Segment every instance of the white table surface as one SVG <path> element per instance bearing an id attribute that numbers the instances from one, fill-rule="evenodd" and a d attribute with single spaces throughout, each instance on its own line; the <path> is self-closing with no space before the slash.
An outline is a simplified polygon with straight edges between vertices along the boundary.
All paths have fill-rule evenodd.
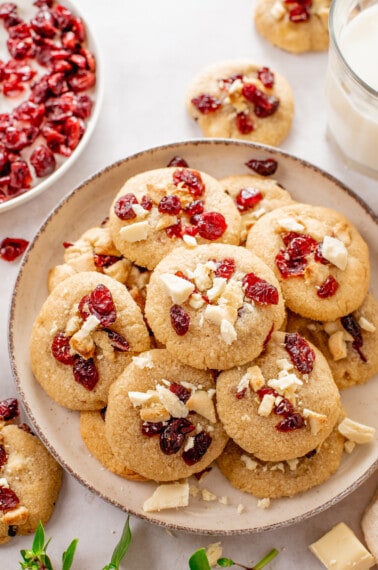
<path id="1" fill-rule="evenodd" d="M 378 181 L 349 169 L 327 138 L 324 90 L 327 53 L 292 55 L 273 47 L 256 34 L 252 18 L 254 2 L 247 0 L 136 0 L 108 0 L 78 0 L 77 4 L 96 37 L 103 56 L 105 83 L 105 94 L 102 112 L 92 137 L 79 160 L 53 188 L 25 205 L 0 214 L 0 240 L 8 236 L 32 239 L 36 231 L 54 205 L 88 176 L 121 158 L 152 146 L 200 137 L 199 128 L 187 117 L 184 105 L 187 87 L 193 77 L 203 66 L 213 62 L 242 57 L 269 66 L 285 75 L 292 85 L 296 107 L 294 122 L 290 135 L 281 146 L 283 150 L 310 161 L 338 178 L 362 197 L 378 213 Z M 358 489 L 332 508 L 298 525 L 258 534 L 224 537 L 189 535 L 169 532 L 164 528 L 131 518 L 132 544 L 121 568 L 131 570 L 183 570 L 188 568 L 188 558 L 195 549 L 221 540 L 224 554 L 245 563 L 255 562 L 271 548 L 275 547 L 281 552 L 269 569 L 322 569 L 321 565 L 308 550 L 308 545 L 340 521 L 347 522 L 362 539 L 360 524 L 361 516 L 377 484 L 377 472 Z M 73 537 L 79 537 L 79 543 L 73 569 L 99 570 L 106 564 L 119 537 L 126 517 L 125 513 L 98 498 L 69 475 L 65 474 L 62 490 L 53 516 L 46 529 L 47 536 L 54 538 L 48 550 L 59 568 L 61 554 Z M 7 314 L 19 262 L 8 263 L 0 259 L 0 399 L 16 396 L 8 355 L 7 340 Z M 19 549 L 30 547 L 31 537 L 20 537 L 0 547 L 0 570 L 10 570 L 19 567 Z"/>

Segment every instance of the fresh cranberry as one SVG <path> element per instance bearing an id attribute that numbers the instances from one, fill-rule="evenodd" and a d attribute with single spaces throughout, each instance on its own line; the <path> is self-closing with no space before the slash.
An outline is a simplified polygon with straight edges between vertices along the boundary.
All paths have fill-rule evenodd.
<path id="1" fill-rule="evenodd" d="M 242 212 L 247 211 L 254 208 L 263 198 L 261 191 L 250 187 L 242 188 L 239 192 L 235 199 L 238 210 Z"/>
<path id="2" fill-rule="evenodd" d="M 208 240 L 213 241 L 219 239 L 225 232 L 227 228 L 227 224 L 225 218 L 221 213 L 215 212 L 204 212 L 199 215 L 199 220 L 197 224 L 198 232 L 201 237 Z"/>
<path id="3" fill-rule="evenodd" d="M 244 289 L 246 297 L 250 299 L 259 304 L 266 305 L 277 305 L 279 302 L 279 294 L 277 288 L 273 285 L 269 283 L 265 280 L 253 273 L 249 273 L 244 276 L 242 282 Z"/>
<path id="4" fill-rule="evenodd" d="M 8 237 L 3 239 L 0 243 L 0 258 L 4 260 L 9 262 L 13 261 L 23 254 L 29 244 L 28 241 L 21 238 L 12 238 Z"/>
<path id="5" fill-rule="evenodd" d="M 293 364 L 301 373 L 306 374 L 311 373 L 313 369 L 315 361 L 315 353 L 306 340 L 297 333 L 286 333 L 284 343 L 285 348 L 288 353 Z"/>
<path id="6" fill-rule="evenodd" d="M 201 94 L 196 97 L 192 98 L 191 102 L 201 114 L 208 114 L 213 113 L 217 111 L 221 108 L 222 104 L 220 100 L 213 96 L 209 94 Z"/>
<path id="7" fill-rule="evenodd" d="M 331 275 L 321 284 L 321 285 L 317 291 L 317 296 L 322 299 L 328 298 L 334 296 L 339 287 L 339 284 L 337 280 Z"/>
<path id="8" fill-rule="evenodd" d="M 170 307 L 170 317 L 172 327 L 178 336 L 184 336 L 188 331 L 190 323 L 190 315 L 179 305 L 175 304 Z"/>
<path id="9" fill-rule="evenodd" d="M 61 332 L 54 336 L 51 346 L 51 350 L 54 357 L 57 361 L 65 365 L 74 365 L 74 355 L 71 353 L 70 338 L 66 336 L 63 332 Z"/>
<path id="10" fill-rule="evenodd" d="M 252 159 L 245 163 L 247 167 L 248 167 L 254 171 L 258 174 L 262 176 L 268 176 L 273 175 L 276 171 L 279 163 L 275 159 L 269 158 L 262 160 L 256 159 Z"/>
<path id="11" fill-rule="evenodd" d="M 137 216 L 132 207 L 134 204 L 138 204 L 138 201 L 135 195 L 131 193 L 121 196 L 116 202 L 114 208 L 115 214 L 122 220 L 128 220 L 133 219 Z"/>

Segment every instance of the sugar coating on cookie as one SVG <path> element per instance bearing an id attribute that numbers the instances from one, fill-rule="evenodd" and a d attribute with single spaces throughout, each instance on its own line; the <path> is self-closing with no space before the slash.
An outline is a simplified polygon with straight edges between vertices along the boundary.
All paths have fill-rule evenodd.
<path id="1" fill-rule="evenodd" d="M 244 244 L 249 231 L 256 221 L 265 214 L 275 209 L 292 203 L 293 201 L 289 192 L 285 189 L 274 179 L 256 175 L 243 174 L 239 175 L 233 175 L 220 179 L 220 182 L 228 194 L 233 198 L 238 209 L 241 215 L 241 244 Z"/>
<path id="2" fill-rule="evenodd" d="M 265 461 L 279 461 L 288 460 L 303 456 L 317 448 L 331 433 L 340 414 L 340 395 L 324 356 L 311 344 L 295 333 L 285 333 L 280 331 L 273 334 L 262 355 L 247 365 L 222 372 L 217 379 L 217 411 L 227 433 L 242 449 Z"/>
<path id="3" fill-rule="evenodd" d="M 322 444 L 313 453 L 286 461 L 274 462 L 265 462 L 246 452 L 230 440 L 221 456 L 215 461 L 223 474 L 235 488 L 252 494 L 257 497 L 274 499 L 284 497 L 291 497 L 323 483 L 339 468 L 343 455 L 345 438 L 335 428 Z"/>
<path id="4" fill-rule="evenodd" d="M 294 111 L 294 101 L 291 88 L 287 80 L 279 73 L 263 65 L 258 65 L 248 60 L 238 60 L 212 64 L 202 70 L 193 80 L 188 90 L 186 104 L 189 115 L 196 121 L 204 135 L 208 137 L 234 138 L 277 146 L 285 139 L 291 128 Z"/>
<path id="5" fill-rule="evenodd" d="M 82 272 L 66 279 L 52 291 L 44 303 L 32 327 L 30 346 L 31 366 L 36 379 L 51 398 L 64 407 L 79 410 L 90 410 L 101 409 L 106 405 L 108 391 L 111 384 L 130 361 L 133 355 L 150 348 L 149 333 L 140 309 L 128 292 L 125 286 L 110 277 L 94 272 Z"/>
<path id="6" fill-rule="evenodd" d="M 272 211 L 256 222 L 248 234 L 246 247 L 261 257 L 274 272 L 280 283 L 287 307 L 294 312 L 311 319 L 329 321 L 334 320 L 355 310 L 361 305 L 368 292 L 370 277 L 370 264 L 368 246 L 353 223 L 339 212 L 325 207 L 296 203 Z"/>
<path id="7" fill-rule="evenodd" d="M 326 51 L 329 46 L 328 18 L 330 5 L 330 0 L 315 0 L 306 3 L 286 2 L 282 0 L 257 0 L 254 15 L 254 21 L 256 29 L 260 35 L 271 43 L 284 50 L 294 53 L 301 53 L 313 51 Z"/>
<path id="8" fill-rule="evenodd" d="M 131 469 L 147 478 L 159 481 L 173 481 L 200 472 L 219 456 L 227 442 L 228 438 L 216 415 L 214 400 L 215 391 L 214 382 L 210 373 L 181 364 L 166 349 L 156 349 L 145 353 L 134 359 L 110 389 L 108 406 L 105 418 L 106 436 L 114 454 Z"/>
<path id="9" fill-rule="evenodd" d="M 102 410 L 88 411 L 80 411 L 80 433 L 84 443 L 92 455 L 108 470 L 120 476 L 129 480 L 140 481 L 145 481 L 146 479 L 137 473 L 127 468 L 112 451 L 106 438 L 105 429 L 105 421 L 106 409 Z"/>
<path id="10" fill-rule="evenodd" d="M 154 270 L 148 287 L 146 305 L 146 317 L 155 337 L 179 360 L 198 369 L 224 369 L 248 362 L 260 353 L 273 330 L 280 328 L 284 318 L 284 304 L 279 285 L 271 270 L 256 256 L 242 247 L 223 244 L 201 245 L 190 251 L 179 249 L 166 256 Z"/>
<path id="11" fill-rule="evenodd" d="M 153 269 L 164 256 L 179 246 L 183 245 L 190 249 L 201 243 L 217 242 L 238 244 L 240 240 L 240 215 L 232 199 L 226 193 L 218 181 L 206 173 L 184 167 L 169 167 L 140 173 L 128 179 L 116 196 L 111 206 L 109 216 L 109 225 L 113 241 L 124 256 L 143 267 Z"/>
<path id="12" fill-rule="evenodd" d="M 7 542 L 12 536 L 29 534 L 34 533 L 40 520 L 44 526 L 52 515 L 61 487 L 62 469 L 36 436 L 17 425 L 5 425 L 0 431 L 0 489 L 1 505 L 6 505 L 5 509 L 0 509 L 0 544 Z"/>
<path id="13" fill-rule="evenodd" d="M 322 351 L 327 360 L 332 372 L 334 379 L 340 390 L 356 385 L 365 383 L 378 373 L 378 302 L 370 292 L 357 310 L 334 321 L 328 321 L 324 322 L 307 319 L 289 311 L 286 328 L 290 332 L 296 331 L 309 340 Z"/>

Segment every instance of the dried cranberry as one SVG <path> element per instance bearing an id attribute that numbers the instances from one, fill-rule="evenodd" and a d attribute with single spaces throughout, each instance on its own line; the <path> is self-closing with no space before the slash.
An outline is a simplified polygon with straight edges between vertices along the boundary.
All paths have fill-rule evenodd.
<path id="1" fill-rule="evenodd" d="M 190 323 L 190 315 L 179 305 L 175 304 L 170 307 L 170 314 L 171 324 L 173 328 L 177 335 L 181 336 L 185 335 L 188 331 Z"/>
<path id="2" fill-rule="evenodd" d="M 292 259 L 290 257 L 287 253 L 285 249 L 280 249 L 276 256 L 275 262 L 283 278 L 287 278 L 292 277 L 299 276 L 303 275 L 305 270 L 307 266 L 307 260 L 305 257 Z"/>
<path id="3" fill-rule="evenodd" d="M 270 340 L 274 330 L 274 325 L 273 323 L 265 339 L 264 340 L 263 345 L 263 349 L 265 349 Z"/>
<path id="4" fill-rule="evenodd" d="M 175 224 L 166 228 L 165 231 L 167 235 L 170 239 L 176 238 L 181 239 L 183 234 L 181 220 L 177 220 L 179 221 Z"/>
<path id="5" fill-rule="evenodd" d="M 289 354 L 292 362 L 297 369 L 303 374 L 312 372 L 314 365 L 315 357 L 315 353 L 306 340 L 297 333 L 286 333 L 284 343 L 285 348 Z"/>
<path id="6" fill-rule="evenodd" d="M 268 159 L 262 160 L 256 159 L 252 159 L 245 163 L 247 167 L 248 167 L 254 171 L 258 174 L 262 176 L 268 176 L 273 175 L 276 171 L 279 163 L 275 159 L 269 158 Z"/>
<path id="7" fill-rule="evenodd" d="M 208 114 L 213 113 L 219 110 L 222 106 L 222 102 L 218 99 L 212 95 L 204 93 L 197 96 L 191 99 L 191 102 L 201 114 Z"/>
<path id="8" fill-rule="evenodd" d="M 85 359 L 79 355 L 75 355 L 74 360 L 73 369 L 73 373 L 75 381 L 80 384 L 89 391 L 93 390 L 97 384 L 99 379 L 97 369 L 93 358 Z"/>
<path id="9" fill-rule="evenodd" d="M 279 422 L 275 427 L 278 431 L 283 432 L 287 432 L 296 430 L 305 427 L 305 421 L 303 417 L 297 412 L 289 415 Z"/>
<path id="10" fill-rule="evenodd" d="M 245 135 L 250 133 L 253 132 L 254 128 L 254 124 L 252 119 L 249 113 L 244 111 L 237 113 L 235 118 L 236 126 L 238 130 L 240 133 Z"/>
<path id="11" fill-rule="evenodd" d="M 174 382 L 172 383 L 171 383 L 169 388 L 171 392 L 175 394 L 179 399 L 181 402 L 186 403 L 187 402 L 191 395 L 191 391 L 183 386 L 184 385 Z"/>
<path id="12" fill-rule="evenodd" d="M 9 262 L 13 261 L 23 254 L 29 244 L 27 240 L 20 238 L 12 238 L 8 237 L 3 239 L 0 243 L 0 258 L 4 260 Z"/>
<path id="13" fill-rule="evenodd" d="M 0 401 L 0 420 L 5 421 L 9 421 L 14 419 L 19 416 L 18 400 L 14 398 L 11 398 Z"/>
<path id="14" fill-rule="evenodd" d="M 30 22 L 31 28 L 40 35 L 47 37 L 52 37 L 56 34 L 57 30 L 55 26 L 55 21 L 53 16 L 50 10 L 43 8 L 41 8 Z"/>
<path id="15" fill-rule="evenodd" d="M 339 284 L 337 280 L 331 275 L 322 283 L 322 284 L 317 291 L 317 296 L 323 299 L 328 298 L 334 296 L 339 287 Z"/>
<path id="16" fill-rule="evenodd" d="M 257 75 L 259 79 L 265 87 L 270 89 L 274 86 L 275 76 L 274 78 L 274 73 L 267 67 L 263 67 L 259 69 L 258 68 Z"/>
<path id="17" fill-rule="evenodd" d="M 242 94 L 246 100 L 247 99 L 250 102 L 254 103 L 255 93 L 257 89 L 256 85 L 253 83 L 244 83 L 242 89 Z"/>
<path id="18" fill-rule="evenodd" d="M 68 365 L 73 365 L 74 361 L 74 355 L 71 353 L 70 338 L 66 336 L 63 332 L 61 332 L 54 336 L 51 346 L 51 350 L 54 357 L 57 361 L 63 364 Z"/>
<path id="19" fill-rule="evenodd" d="M 294 23 L 299 23 L 308 21 L 310 18 L 310 14 L 307 8 L 298 4 L 289 10 L 289 20 Z"/>
<path id="20" fill-rule="evenodd" d="M 56 160 L 51 150 L 46 146 L 42 144 L 35 148 L 30 157 L 30 161 L 35 171 L 36 176 L 41 178 L 46 176 L 50 174 L 55 171 L 56 165 Z"/>
<path id="21" fill-rule="evenodd" d="M 8 459 L 8 457 L 4 447 L 1 443 L 0 446 L 0 469 L 5 465 Z"/>
<path id="22" fill-rule="evenodd" d="M 153 205 L 152 199 L 148 196 L 146 195 L 144 195 L 141 197 L 140 204 L 143 208 L 144 209 L 148 211 L 152 209 Z"/>
<path id="23" fill-rule="evenodd" d="M 166 195 L 161 199 L 159 203 L 158 208 L 159 213 L 163 214 L 176 215 L 180 213 L 181 207 L 181 203 L 179 197 L 175 195 Z"/>
<path id="24" fill-rule="evenodd" d="M 201 174 L 196 170 L 185 168 L 181 168 L 183 169 L 178 169 L 173 172 L 173 183 L 177 186 L 182 186 L 188 189 L 189 193 L 196 197 L 202 196 L 205 191 L 205 185 L 202 180 Z"/>
<path id="25" fill-rule="evenodd" d="M 235 199 L 238 210 L 242 212 L 246 211 L 255 207 L 263 198 L 262 192 L 252 187 L 247 187 L 241 189 Z"/>
<path id="26" fill-rule="evenodd" d="M 94 263 L 96 267 L 101 268 L 105 267 L 105 268 L 109 267 L 115 263 L 116 263 L 123 258 L 119 256 L 100 254 L 93 253 L 93 257 Z"/>
<path id="27" fill-rule="evenodd" d="M 344 329 L 353 337 L 352 348 L 358 353 L 360 357 L 363 362 L 367 362 L 367 359 L 361 349 L 363 345 L 363 341 L 362 330 L 359 324 L 352 313 L 345 316 L 341 317 L 341 323 Z"/>
<path id="28" fill-rule="evenodd" d="M 141 428 L 142 434 L 148 437 L 153 437 L 153 436 L 161 434 L 164 430 L 166 426 L 167 425 L 163 422 L 143 422 Z"/>
<path id="29" fill-rule="evenodd" d="M 8 488 L 0 485 L 0 511 L 5 511 L 10 510 L 16 508 L 19 504 L 19 500 L 15 492 Z"/>
<path id="30" fill-rule="evenodd" d="M 185 418 L 181 418 L 177 419 L 173 419 L 164 430 L 160 435 L 160 447 L 162 452 L 167 455 L 171 455 L 177 453 L 180 449 L 184 442 L 186 435 L 194 430 L 195 426 L 191 422 Z"/>
<path id="31" fill-rule="evenodd" d="M 138 201 L 135 195 L 131 193 L 121 196 L 116 202 L 114 208 L 115 213 L 119 218 L 123 220 L 128 220 L 133 219 L 137 216 L 132 207 L 134 204 L 138 204 Z"/>
<path id="32" fill-rule="evenodd" d="M 227 228 L 227 224 L 225 219 L 223 215 L 217 212 L 204 212 L 199 215 L 199 219 L 196 225 L 197 225 L 199 235 L 203 238 L 212 241 L 219 239 L 225 232 Z"/>
<path id="33" fill-rule="evenodd" d="M 330 263 L 327 259 L 323 257 L 322 250 L 322 243 L 318 243 L 318 244 L 315 250 L 314 257 L 315 261 L 324 265 L 328 265 Z"/>
<path id="34" fill-rule="evenodd" d="M 87 300 L 87 307 L 90 313 L 100 320 L 102 326 L 106 327 L 114 323 L 117 317 L 116 310 L 111 292 L 106 286 L 100 283 L 90 294 Z"/>
<path id="35" fill-rule="evenodd" d="M 190 217 L 203 213 L 204 209 L 204 202 L 201 200 L 194 200 L 186 206 L 185 205 L 184 212 Z"/>
<path id="36" fill-rule="evenodd" d="M 242 282 L 244 289 L 246 297 L 250 299 L 259 304 L 268 305 L 277 305 L 279 302 L 279 294 L 277 288 L 273 285 L 269 283 L 265 280 L 259 277 L 253 273 L 249 273 L 244 276 Z"/>
<path id="37" fill-rule="evenodd" d="M 261 400 L 267 395 L 272 395 L 276 397 L 279 396 L 278 392 L 274 389 L 267 386 L 265 386 L 256 391 L 258 395 Z"/>
<path id="38" fill-rule="evenodd" d="M 186 160 L 183 158 L 179 156 L 174 156 L 169 162 L 167 165 L 167 167 L 187 167 L 189 166 Z"/>
<path id="39" fill-rule="evenodd" d="M 285 417 L 294 413 L 294 407 L 292 403 L 286 398 L 282 398 L 277 405 L 274 406 L 274 413 L 278 415 L 284 415 Z"/>
<path id="40" fill-rule="evenodd" d="M 221 277 L 229 280 L 234 273 L 236 268 L 235 260 L 231 258 L 225 258 L 225 259 L 218 263 L 216 268 L 215 271 L 215 276 L 217 277 Z"/>
<path id="41" fill-rule="evenodd" d="M 5 2 L 0 4 L 0 19 L 1 19 L 5 20 L 10 14 L 16 12 L 17 10 L 17 6 L 15 3 L 9 2 Z"/>
<path id="42" fill-rule="evenodd" d="M 44 104 L 38 104 L 32 101 L 25 101 L 16 107 L 13 111 L 13 117 L 18 120 L 23 121 L 27 121 L 34 126 L 39 127 L 44 117 L 46 108 Z"/>
<path id="43" fill-rule="evenodd" d="M 130 350 L 130 346 L 128 342 L 122 335 L 111 329 L 104 328 L 104 333 L 105 331 L 109 339 L 111 346 L 117 351 L 122 352 L 126 352 Z"/>
<path id="44" fill-rule="evenodd" d="M 189 449 L 183 452 L 182 457 L 185 463 L 190 466 L 195 464 L 200 461 L 207 451 L 210 446 L 212 439 L 210 435 L 206 431 L 202 431 L 194 436 L 194 442 L 193 446 Z"/>

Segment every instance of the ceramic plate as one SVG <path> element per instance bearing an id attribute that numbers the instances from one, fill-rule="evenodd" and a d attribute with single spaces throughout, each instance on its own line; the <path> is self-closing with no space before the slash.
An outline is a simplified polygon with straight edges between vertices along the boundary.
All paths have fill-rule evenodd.
<path id="1" fill-rule="evenodd" d="M 43 178 L 36 178 L 33 167 L 28 163 L 33 180 L 30 189 L 19 195 L 0 203 L 0 214 L 15 207 L 25 203 L 53 186 L 57 181 L 75 162 L 85 147 L 92 134 L 99 115 L 103 96 L 103 84 L 100 52 L 85 17 L 70 0 L 65 0 L 60 3 L 71 11 L 76 17 L 80 17 L 84 21 L 87 36 L 84 46 L 90 50 L 96 59 L 96 83 L 94 87 L 84 92 L 90 96 L 93 102 L 93 107 L 89 119 L 85 120 L 86 128 L 84 134 L 76 148 L 67 159 L 55 152 L 56 168 L 53 173 Z M 33 0 L 19 0 L 15 2 L 17 6 L 17 14 L 26 22 L 30 22 L 39 9 L 33 5 Z M 27 96 L 25 92 L 16 97 L 7 97 L 3 95 L 0 82 L 0 105 L 1 113 L 8 113 L 25 100 Z M 0 19 L 0 60 L 6 63 L 11 58 L 6 46 L 8 35 L 4 28 L 3 21 Z M 28 147 L 21 151 L 22 158 L 27 161 L 33 149 L 41 142 L 46 142 L 42 137 L 38 137 L 31 147 Z M 38 72 L 38 74 L 31 83 L 47 72 L 46 68 L 39 67 L 33 58 L 32 65 Z"/>
<path id="2" fill-rule="evenodd" d="M 350 455 L 345 454 L 339 470 L 326 483 L 294 498 L 274 500 L 266 511 L 258 508 L 256 497 L 234 490 L 215 467 L 200 484 L 218 497 L 228 497 L 228 504 L 222 504 L 218 501 L 207 502 L 191 496 L 189 508 L 181 510 L 170 510 L 147 514 L 143 512 L 142 505 L 155 489 L 156 484 L 130 482 L 108 472 L 89 454 L 81 440 L 79 430 L 79 414 L 58 406 L 44 393 L 33 377 L 29 364 L 28 347 L 32 324 L 47 296 L 47 275 L 50 268 L 63 261 L 62 242 L 75 240 L 87 229 L 100 223 L 106 216 L 112 199 L 127 178 L 142 171 L 166 166 L 175 155 L 185 158 L 190 166 L 218 177 L 239 173 L 252 173 L 244 164 L 251 159 L 273 157 L 279 162 L 275 177 L 299 201 L 336 208 L 346 215 L 355 223 L 370 246 L 371 259 L 378 259 L 378 231 L 377 218 L 357 196 L 335 179 L 310 164 L 275 149 L 241 142 L 217 140 L 199 140 L 179 143 L 151 149 L 132 156 L 114 164 L 94 176 L 70 194 L 50 215 L 40 229 L 25 255 L 16 283 L 11 305 L 9 334 L 12 368 L 22 402 L 38 434 L 59 462 L 86 487 L 107 501 L 130 513 L 169 528 L 204 534 L 230 534 L 258 532 L 295 523 L 318 513 L 339 501 L 359 486 L 378 465 L 378 441 L 357 447 Z M 378 429 L 377 399 L 378 395 L 378 378 L 374 378 L 366 385 L 348 389 L 341 396 L 349 417 Z M 378 297 L 378 265 L 372 267 L 372 291 Z M 237 505 L 244 505 L 244 511 L 239 515 Z"/>

